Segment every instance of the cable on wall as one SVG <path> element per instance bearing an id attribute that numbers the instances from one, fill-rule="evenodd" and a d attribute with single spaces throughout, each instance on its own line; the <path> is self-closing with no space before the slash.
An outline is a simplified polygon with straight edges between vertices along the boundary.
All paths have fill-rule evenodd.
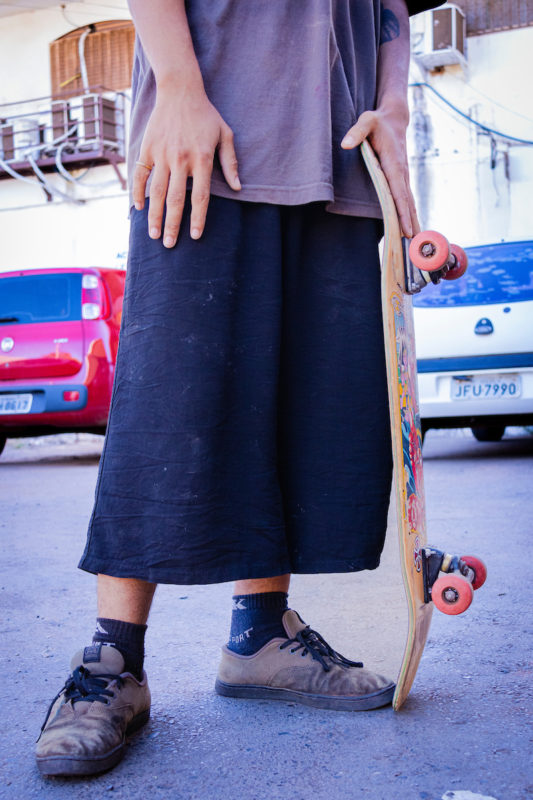
<path id="1" fill-rule="evenodd" d="M 429 89 L 432 92 L 447 106 L 452 109 L 455 113 L 486 133 L 509 141 L 528 146 L 533 146 L 533 140 L 524 139 L 507 134 L 492 128 L 476 120 L 460 109 L 445 97 L 430 84 L 426 82 L 414 82 L 409 84 L 409 87 L 421 87 Z"/>

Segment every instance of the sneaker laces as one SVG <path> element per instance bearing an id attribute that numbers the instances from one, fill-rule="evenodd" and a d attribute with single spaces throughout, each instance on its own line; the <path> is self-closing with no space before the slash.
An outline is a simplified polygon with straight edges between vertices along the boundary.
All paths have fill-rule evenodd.
<path id="1" fill-rule="evenodd" d="M 294 653 L 302 649 L 301 655 L 302 657 L 310 653 L 313 659 L 318 661 L 326 672 L 330 671 L 332 663 L 345 667 L 352 667 L 363 668 L 363 663 L 349 660 L 331 648 L 330 646 L 319 633 L 310 628 L 310 626 L 305 626 L 295 637 L 280 645 L 280 651 L 292 645 L 290 653 Z"/>
<path id="2" fill-rule="evenodd" d="M 108 703 L 108 698 L 115 694 L 107 688 L 111 681 L 116 681 L 119 688 L 123 685 L 123 680 L 119 675 L 113 674 L 104 674 L 94 675 L 86 667 L 78 666 L 70 675 L 62 688 L 51 702 L 41 729 L 41 735 L 47 723 L 54 705 L 59 697 L 63 694 L 66 702 L 71 701 L 73 704 L 79 701 Z"/>

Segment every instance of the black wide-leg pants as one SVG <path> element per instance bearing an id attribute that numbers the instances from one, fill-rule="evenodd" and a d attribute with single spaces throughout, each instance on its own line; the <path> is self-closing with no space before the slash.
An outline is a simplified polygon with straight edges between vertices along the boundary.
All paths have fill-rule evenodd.
<path id="1" fill-rule="evenodd" d="M 190 207 L 186 211 L 178 244 L 170 250 L 147 236 L 147 210 L 132 212 L 129 257 L 119 349 L 110 414 L 86 548 L 79 566 L 90 572 L 164 583 L 201 584 L 295 573 L 347 572 L 378 567 L 385 534 L 392 468 L 380 294 L 378 248 L 380 221 L 332 214 L 320 203 L 289 207 L 211 197 L 204 237 L 195 242 L 188 236 Z"/>

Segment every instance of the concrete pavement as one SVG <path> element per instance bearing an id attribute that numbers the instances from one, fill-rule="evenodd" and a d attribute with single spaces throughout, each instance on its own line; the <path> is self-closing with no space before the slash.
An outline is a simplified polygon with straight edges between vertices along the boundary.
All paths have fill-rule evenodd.
<path id="1" fill-rule="evenodd" d="M 70 654 L 90 640 L 95 619 L 94 578 L 76 569 L 91 507 L 101 442 L 85 437 L 75 443 L 10 443 L 0 460 L 2 644 L 0 798 L 125 798 L 280 800 L 363 798 L 367 800 L 468 800 L 491 797 L 501 800 L 525 800 L 533 794 L 531 760 L 531 622 L 532 597 L 530 560 L 533 510 L 533 437 L 517 433 L 498 444 L 479 444 L 466 432 L 430 432 L 424 447 L 430 541 L 451 551 L 481 555 L 489 565 L 489 579 L 466 614 L 454 618 L 435 613 L 429 641 L 411 697 L 400 714 L 388 709 L 354 714 L 320 711 L 286 703 L 250 702 L 218 697 L 212 692 L 219 650 L 228 633 L 231 586 L 191 587 L 162 586 L 158 588 L 148 631 L 146 665 L 154 698 L 152 722 L 130 742 L 126 758 L 114 771 L 90 780 L 41 779 L 33 762 L 33 746 L 48 705 L 66 677 Z M 339 651 L 393 677 L 399 668 L 407 615 L 397 560 L 394 519 L 392 513 L 382 566 L 375 573 L 295 577 L 290 604 Z"/>

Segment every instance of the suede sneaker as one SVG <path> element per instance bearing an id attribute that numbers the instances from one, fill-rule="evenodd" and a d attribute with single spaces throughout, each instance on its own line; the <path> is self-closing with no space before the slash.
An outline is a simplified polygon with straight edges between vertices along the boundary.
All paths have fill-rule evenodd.
<path id="1" fill-rule="evenodd" d="M 395 686 L 391 681 L 364 668 L 362 663 L 350 661 L 332 649 L 319 634 L 306 625 L 295 611 L 289 610 L 284 613 L 282 620 L 288 638 L 274 638 L 253 655 L 245 656 L 233 653 L 226 646 L 222 648 L 222 658 L 215 686 L 217 693 L 225 696 L 254 699 L 266 699 L 292 701 L 325 709 L 352 711 L 374 709 L 391 703 Z"/>
<path id="2" fill-rule="evenodd" d="M 71 673 L 64 686 L 51 703 L 38 740 L 36 750 L 37 765 L 42 774 L 48 776 L 90 775 L 110 769 L 118 763 L 124 755 L 126 736 L 141 727 L 149 720 L 151 699 L 146 674 L 140 682 L 130 673 L 124 671 L 124 660 L 120 652 L 112 646 L 96 644 L 76 653 L 71 662 Z"/>

